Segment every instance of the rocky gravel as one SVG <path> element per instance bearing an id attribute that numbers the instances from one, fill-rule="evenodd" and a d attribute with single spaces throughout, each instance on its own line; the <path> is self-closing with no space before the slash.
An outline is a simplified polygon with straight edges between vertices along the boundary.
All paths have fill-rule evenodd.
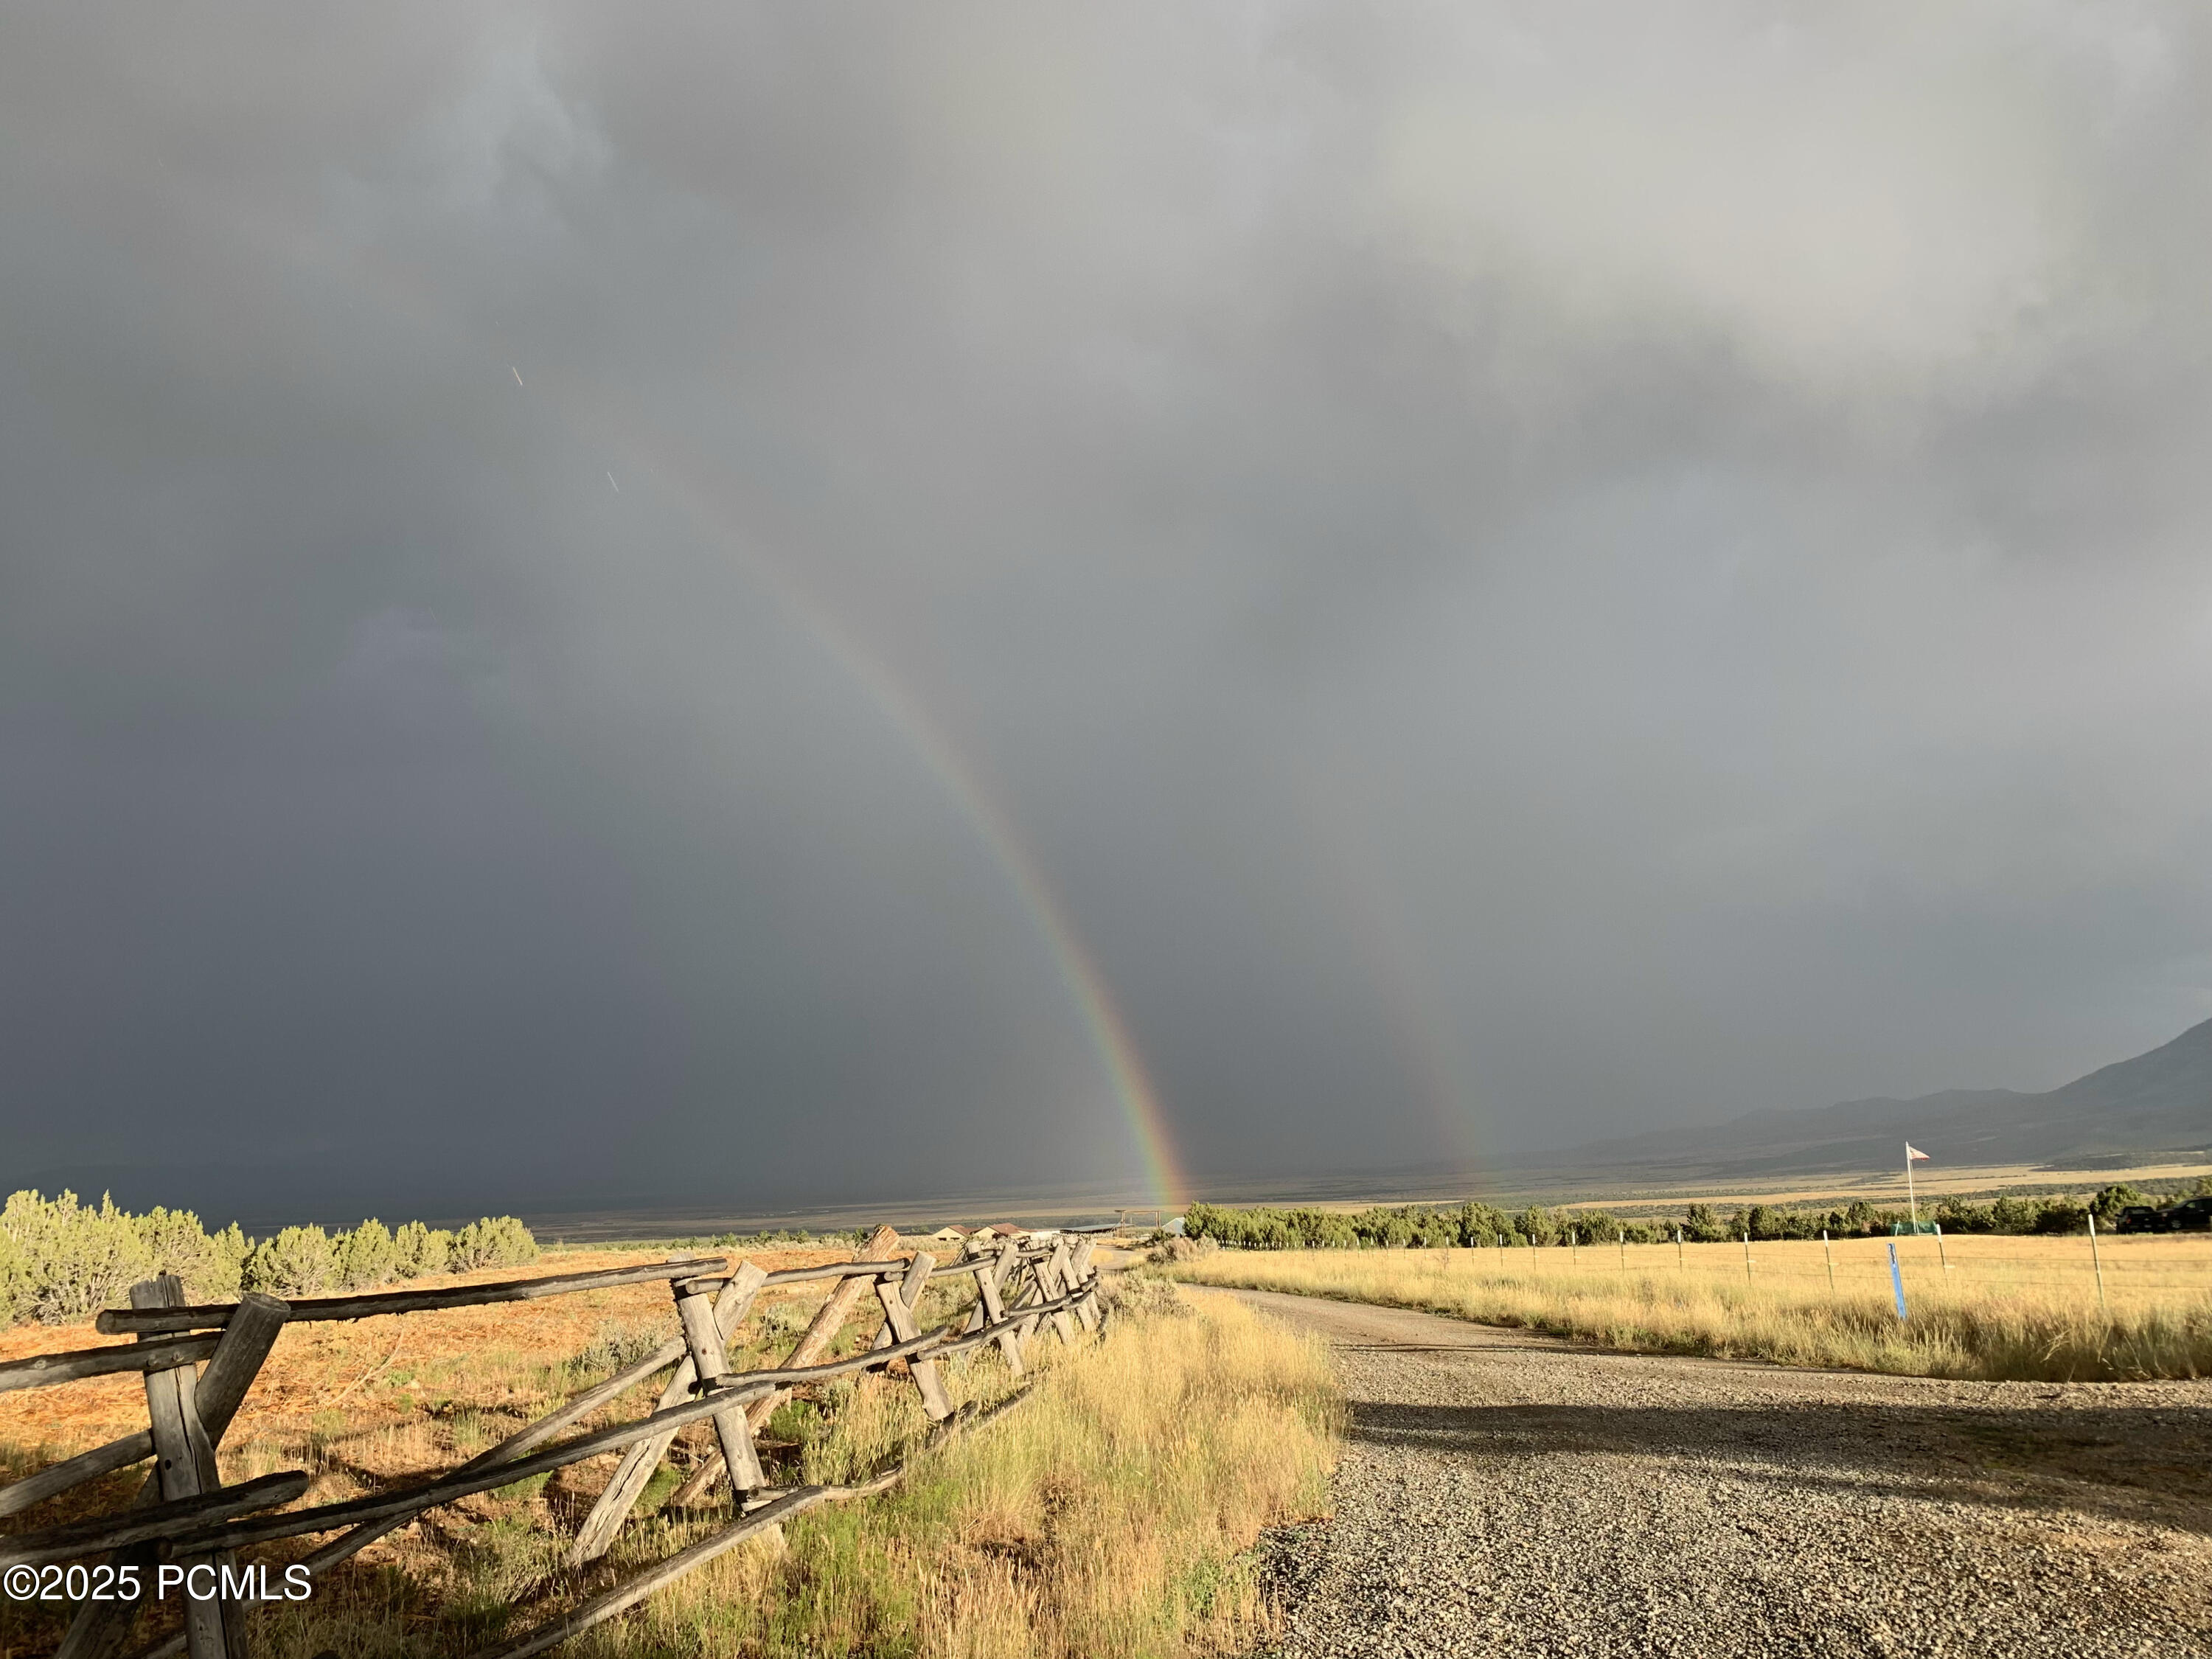
<path id="1" fill-rule="evenodd" d="M 1280 1539 L 1270 1571 L 1285 1608 L 1285 1655 L 1683 1656 L 2212 1656 L 2212 1382 L 2081 1385 L 1986 1384 L 1798 1370 L 1759 1364 L 1627 1355 L 1414 1313 L 1257 1292 L 1219 1291 L 1326 1336 L 1335 1345 L 1352 1413 L 1331 1521 Z"/>

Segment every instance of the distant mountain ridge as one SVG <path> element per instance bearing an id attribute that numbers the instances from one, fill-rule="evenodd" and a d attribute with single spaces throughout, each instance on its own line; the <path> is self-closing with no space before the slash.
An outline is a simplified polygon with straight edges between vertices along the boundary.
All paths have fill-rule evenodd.
<path id="1" fill-rule="evenodd" d="M 1629 1170 L 1686 1176 L 1731 1176 L 1886 1168 L 1899 1163 L 1905 1137 L 1950 1165 L 2054 1164 L 2089 1167 L 2130 1155 L 2151 1162 L 2164 1155 L 2212 1155 L 2212 1019 L 2207 1019 L 2155 1050 L 2106 1066 L 2046 1093 L 2027 1093 L 2008 1090 L 1950 1090 L 1910 1099 L 1870 1098 L 1809 1109 L 1760 1110 L 1711 1127 L 1656 1131 L 1515 1158 L 1510 1167 L 1524 1170 Z"/>

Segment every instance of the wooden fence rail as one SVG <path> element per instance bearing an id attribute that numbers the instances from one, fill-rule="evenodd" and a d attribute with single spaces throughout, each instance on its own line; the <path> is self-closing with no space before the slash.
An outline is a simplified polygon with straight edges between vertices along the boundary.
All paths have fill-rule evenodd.
<path id="1" fill-rule="evenodd" d="M 569 1563 L 580 1567 L 605 1554 L 684 1427 L 710 1421 L 716 1446 L 668 1500 L 681 1504 L 725 1482 L 738 1516 L 732 1525 L 596 1596 L 495 1658 L 539 1652 L 620 1613 L 682 1574 L 813 1504 L 880 1491 L 898 1472 L 860 1486 L 770 1489 L 753 1436 L 790 1389 L 864 1371 L 904 1369 L 939 1435 L 961 1425 L 938 1369 L 942 1359 L 992 1343 L 1019 1376 L 1024 1345 L 1046 1319 L 1066 1345 L 1100 1324 L 1091 1239 L 1012 1242 L 941 1264 L 927 1251 L 899 1255 L 897 1234 L 882 1227 L 848 1261 L 774 1272 L 720 1256 L 485 1285 L 283 1302 L 251 1294 L 235 1304 L 184 1305 L 181 1284 L 168 1276 L 133 1287 L 131 1308 L 101 1312 L 96 1328 L 137 1342 L 0 1364 L 0 1392 L 125 1371 L 144 1374 L 150 1426 L 0 1488 L 0 1516 L 23 1511 L 76 1486 L 149 1458 L 156 1464 L 135 1502 L 120 1511 L 0 1537 L 0 1571 L 100 1558 L 147 1581 L 159 1564 L 235 1568 L 236 1552 L 313 1534 L 337 1534 L 305 1559 L 311 1574 L 333 1565 L 429 1509 L 615 1450 L 625 1454 L 569 1548 Z M 658 1280 L 670 1284 L 681 1334 L 461 1466 L 428 1480 L 343 1502 L 290 1510 L 311 1482 L 307 1471 L 285 1471 L 225 1487 L 216 1470 L 216 1449 L 283 1325 L 520 1301 Z M 830 1296 L 781 1364 L 732 1373 L 727 1352 L 764 1287 L 834 1280 Z M 186 1601 L 185 1629 L 134 1658 L 246 1659 L 241 1605 L 211 1598 Z M 55 1659 L 109 1659 L 126 1644 L 143 1598 L 82 1602 Z M 963 1322 L 923 1330 L 917 1322 L 922 1291 L 932 1279 L 974 1275 L 978 1298 Z M 596 1412 L 665 1370 L 670 1373 L 653 1409 L 641 1419 L 559 1439 Z M 871 1285 L 884 1316 L 872 1346 L 847 1358 L 824 1358 Z"/>

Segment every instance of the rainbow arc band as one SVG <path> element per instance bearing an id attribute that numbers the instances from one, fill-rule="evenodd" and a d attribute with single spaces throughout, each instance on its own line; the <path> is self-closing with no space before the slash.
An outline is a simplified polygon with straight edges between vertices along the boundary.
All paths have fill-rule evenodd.
<path id="1" fill-rule="evenodd" d="M 780 602 L 829 659 L 859 685 L 939 783 L 998 863 L 1048 949 L 1103 1064 L 1157 1205 L 1178 1209 L 1190 1193 L 1158 1098 L 1125 1018 L 1013 823 L 919 696 L 830 605 L 803 582 L 792 561 L 772 556 L 702 481 L 717 474 L 708 456 L 693 454 L 631 398 L 571 374 L 537 366 L 526 383 L 514 350 L 485 345 L 477 327 L 416 271 L 356 243 L 337 246 L 275 216 L 246 214 L 232 221 L 235 234 L 255 240 L 270 259 L 297 269 L 317 265 L 416 335 L 480 360 L 492 380 L 504 362 L 518 391 L 594 453 L 593 471 L 612 460 L 633 483 L 626 501 L 647 494 L 637 486 L 650 483 L 687 518 L 702 542 L 733 559 Z"/>

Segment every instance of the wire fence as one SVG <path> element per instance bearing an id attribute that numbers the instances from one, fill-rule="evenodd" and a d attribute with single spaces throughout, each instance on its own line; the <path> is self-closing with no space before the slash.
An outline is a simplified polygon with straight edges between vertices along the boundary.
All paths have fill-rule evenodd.
<path id="1" fill-rule="evenodd" d="M 1828 1294 L 1892 1296 L 1891 1249 L 1910 1297 L 1958 1302 L 2032 1297 L 2054 1302 L 2075 1301 L 2134 1311 L 2212 1297 L 2212 1234 L 2024 1237 L 1924 1234 L 1894 1237 L 1639 1243 L 1613 1238 L 1585 1238 L 1561 1249 L 1462 1249 L 1447 1253 L 1457 1267 L 1535 1283 L 1567 1276 L 1618 1274 L 1624 1278 L 1746 1285 L 1809 1300 Z"/>

